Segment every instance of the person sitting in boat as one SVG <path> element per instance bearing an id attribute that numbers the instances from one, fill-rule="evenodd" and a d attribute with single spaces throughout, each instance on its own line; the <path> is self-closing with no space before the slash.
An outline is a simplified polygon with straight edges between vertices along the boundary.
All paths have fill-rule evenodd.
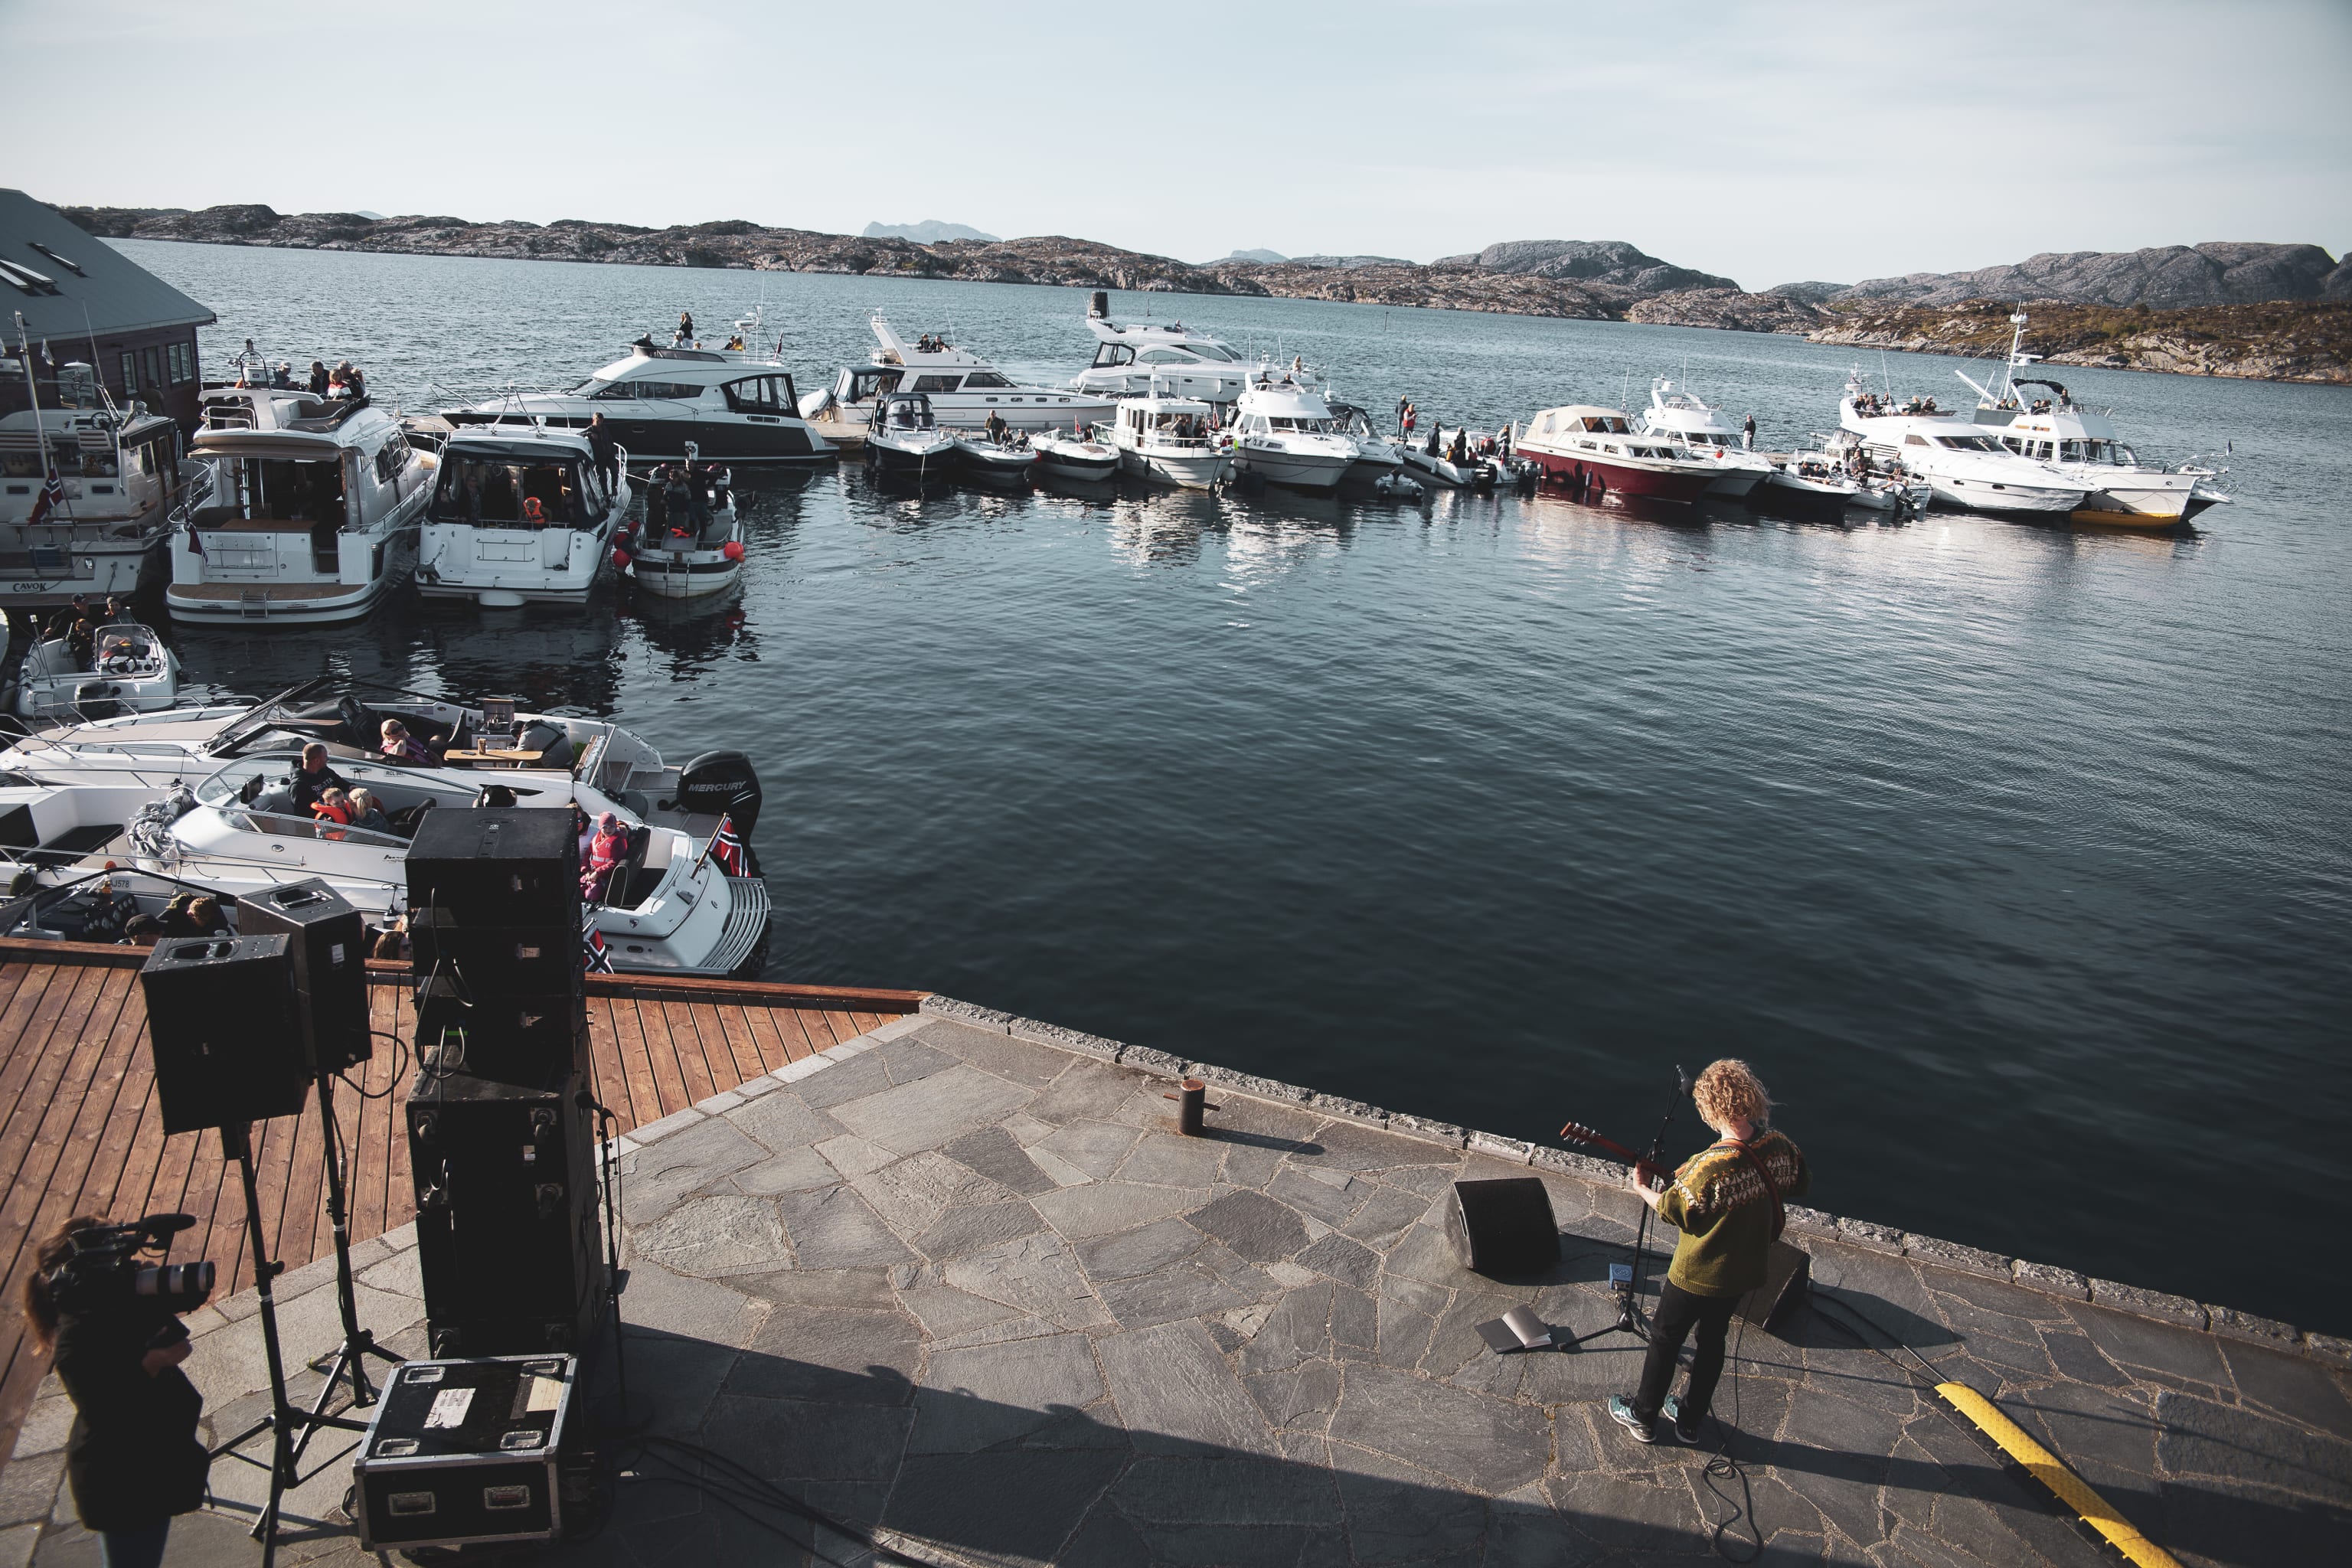
<path id="1" fill-rule="evenodd" d="M 601 814 L 582 869 L 581 881 L 583 900 L 593 903 L 603 901 L 616 871 L 625 863 L 628 853 L 628 836 L 617 815 L 609 811 Z"/>
<path id="2" fill-rule="evenodd" d="M 1469 456 L 1465 429 L 1457 429 L 1447 454 L 1448 461 L 1458 467 L 1466 463 Z"/>
<path id="3" fill-rule="evenodd" d="M 338 826 L 349 826 L 354 819 L 347 792 L 341 788 L 331 787 L 322 791 L 318 800 L 313 803 L 311 809 L 313 817 L 322 824 L 331 823 Z"/>
<path id="4" fill-rule="evenodd" d="M 430 763 L 434 759 L 426 744 L 412 735 L 400 720 L 388 718 L 382 721 L 380 750 L 383 755 L 395 759 L 419 763 Z"/>
<path id="5" fill-rule="evenodd" d="M 1005 439 L 1008 426 L 999 412 L 992 406 L 982 426 L 986 438 L 991 444 L 1002 444 Z"/>
<path id="6" fill-rule="evenodd" d="M 740 353 L 745 350 L 745 342 L 743 337 L 738 333 L 730 336 L 725 344 L 726 351 Z"/>
<path id="7" fill-rule="evenodd" d="M 363 788 L 355 788 L 349 792 L 348 800 L 352 825 L 377 832 L 391 833 L 391 827 L 387 816 L 371 792 Z"/>
<path id="8" fill-rule="evenodd" d="M 66 637 L 75 670 L 91 671 L 95 667 L 95 629 L 87 618 L 76 620 Z"/>
<path id="9" fill-rule="evenodd" d="M 312 395 L 324 397 L 327 394 L 331 384 L 330 373 L 322 361 L 314 360 L 307 383 L 307 389 Z"/>

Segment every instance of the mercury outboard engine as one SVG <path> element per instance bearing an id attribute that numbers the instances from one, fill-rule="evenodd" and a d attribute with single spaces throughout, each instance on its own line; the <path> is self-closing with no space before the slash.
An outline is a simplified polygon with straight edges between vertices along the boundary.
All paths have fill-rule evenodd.
<path id="1" fill-rule="evenodd" d="M 1088 315 L 1092 318 L 1108 321 L 1108 290 L 1097 289 L 1091 293 Z"/>
<path id="2" fill-rule="evenodd" d="M 762 790 L 752 761 L 740 750 L 716 750 L 696 756 L 680 773 L 676 805 L 697 814 L 729 815 L 739 836 L 748 837 L 755 826 L 762 799 Z"/>

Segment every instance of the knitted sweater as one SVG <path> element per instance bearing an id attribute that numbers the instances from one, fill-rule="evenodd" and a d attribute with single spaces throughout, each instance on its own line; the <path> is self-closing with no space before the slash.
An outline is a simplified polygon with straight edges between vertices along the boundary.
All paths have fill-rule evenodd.
<path id="1" fill-rule="evenodd" d="M 1739 1146 L 1724 1140 L 1685 1162 L 1660 1196 L 1657 1213 L 1680 1232 L 1667 1279 L 1692 1294 L 1712 1297 L 1738 1296 L 1763 1282 L 1775 1212 L 1771 1195 Z M 1810 1190 L 1810 1173 L 1800 1149 L 1778 1131 L 1767 1131 L 1750 1142 L 1748 1149 L 1769 1172 L 1784 1203 L 1801 1197 Z"/>

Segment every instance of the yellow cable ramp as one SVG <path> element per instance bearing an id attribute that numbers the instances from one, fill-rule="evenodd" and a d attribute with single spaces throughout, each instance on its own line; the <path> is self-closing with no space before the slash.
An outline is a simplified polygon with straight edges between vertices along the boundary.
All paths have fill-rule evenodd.
<path id="1" fill-rule="evenodd" d="M 1936 1391 L 2119 1551 L 2126 1560 L 2141 1568 L 2181 1568 L 2178 1561 L 2127 1521 L 2107 1501 L 1984 1396 L 1958 1382 L 1937 1383 Z"/>

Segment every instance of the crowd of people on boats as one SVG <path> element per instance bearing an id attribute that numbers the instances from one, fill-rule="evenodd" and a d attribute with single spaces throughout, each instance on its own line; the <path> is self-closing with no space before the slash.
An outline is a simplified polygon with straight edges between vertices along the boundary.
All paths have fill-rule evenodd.
<path id="1" fill-rule="evenodd" d="M 1931 396 L 1913 396 L 1898 404 L 1892 399 L 1874 393 L 1861 393 L 1854 399 L 1854 407 L 1857 414 L 1869 417 L 1897 416 L 1933 416 L 1939 412 L 1936 399 Z"/>
<path id="2" fill-rule="evenodd" d="M 245 351 L 233 361 L 236 373 L 234 384 L 238 388 L 265 387 L 269 389 L 300 391 L 332 401 L 355 401 L 366 397 L 365 374 L 349 360 L 341 360 L 331 370 L 320 360 L 314 360 L 306 379 L 299 382 L 293 362 L 281 360 L 272 364 L 257 349 L 252 339 L 247 339 Z"/>

